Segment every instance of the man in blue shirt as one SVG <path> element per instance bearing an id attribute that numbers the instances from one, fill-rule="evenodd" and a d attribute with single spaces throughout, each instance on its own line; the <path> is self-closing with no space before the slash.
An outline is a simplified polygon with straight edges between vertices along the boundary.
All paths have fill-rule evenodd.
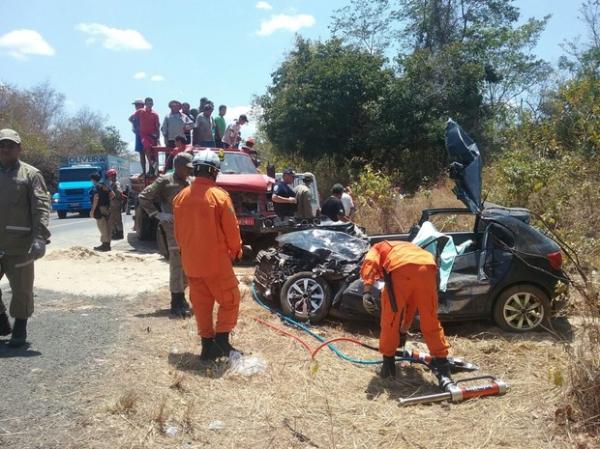
<path id="1" fill-rule="evenodd" d="M 293 186 L 295 175 L 294 170 L 288 167 L 283 173 L 283 180 L 276 183 L 273 189 L 272 199 L 274 206 L 275 213 L 281 218 L 294 216 L 296 211 L 296 195 Z"/>

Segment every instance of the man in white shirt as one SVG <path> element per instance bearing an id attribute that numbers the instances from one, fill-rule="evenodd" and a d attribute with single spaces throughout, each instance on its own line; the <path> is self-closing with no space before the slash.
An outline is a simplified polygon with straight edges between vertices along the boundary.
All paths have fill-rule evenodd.
<path id="1" fill-rule="evenodd" d="M 224 148 L 229 148 L 233 147 L 237 148 L 237 142 L 238 136 L 240 132 L 241 126 L 247 124 L 248 120 L 246 114 L 240 115 L 238 120 L 236 120 L 227 127 L 223 136 L 222 140 Z"/>
<path id="2" fill-rule="evenodd" d="M 190 131 L 194 125 L 190 118 L 181 112 L 181 103 L 176 100 L 169 101 L 170 114 L 164 117 L 163 123 L 161 128 L 164 138 L 166 147 L 175 148 L 175 139 L 179 136 L 185 136 L 185 133 Z"/>
<path id="3" fill-rule="evenodd" d="M 344 191 L 341 197 L 341 200 L 343 204 L 344 208 L 345 216 L 351 219 L 355 212 L 355 207 L 351 194 L 352 193 L 349 187 L 345 187 Z"/>

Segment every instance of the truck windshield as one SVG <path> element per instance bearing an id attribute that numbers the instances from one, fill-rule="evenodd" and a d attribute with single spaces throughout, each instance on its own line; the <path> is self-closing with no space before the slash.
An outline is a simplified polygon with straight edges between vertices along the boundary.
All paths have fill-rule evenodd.
<path id="1" fill-rule="evenodd" d="M 252 161 L 250 157 L 243 153 L 235 154 L 237 153 L 225 153 L 224 158 L 221 164 L 221 173 L 226 174 L 256 174 L 257 170 Z"/>
<path id="2" fill-rule="evenodd" d="M 60 169 L 59 178 L 60 183 L 61 182 L 86 181 L 90 181 L 90 175 L 94 173 L 98 173 L 98 168 L 88 167 L 86 168 L 66 168 Z"/>

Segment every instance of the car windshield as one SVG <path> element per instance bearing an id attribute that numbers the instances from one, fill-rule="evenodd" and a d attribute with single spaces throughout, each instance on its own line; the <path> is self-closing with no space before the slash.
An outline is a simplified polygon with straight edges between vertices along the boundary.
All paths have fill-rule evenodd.
<path id="1" fill-rule="evenodd" d="M 328 230 L 312 229 L 311 230 L 299 231 L 281 235 L 277 239 L 280 246 L 286 245 L 292 245 L 300 249 L 310 252 L 316 252 L 317 250 L 324 249 L 343 259 L 352 261 L 357 260 L 368 250 L 368 243 L 366 240 L 351 236 L 346 233 Z"/>
<path id="2" fill-rule="evenodd" d="M 90 174 L 98 173 L 98 169 L 93 167 L 88 167 L 86 168 L 64 168 L 60 170 L 59 177 L 59 181 L 62 182 L 87 181 L 90 181 Z"/>
<path id="3" fill-rule="evenodd" d="M 224 159 L 221 163 L 221 173 L 226 174 L 256 174 L 257 170 L 255 166 L 250 157 L 245 154 L 241 153 L 237 154 L 235 153 L 224 153 Z"/>

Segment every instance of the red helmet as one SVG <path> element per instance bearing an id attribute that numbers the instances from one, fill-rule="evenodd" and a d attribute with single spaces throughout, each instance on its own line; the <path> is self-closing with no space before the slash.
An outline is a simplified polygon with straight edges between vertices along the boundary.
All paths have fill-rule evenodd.
<path id="1" fill-rule="evenodd" d="M 116 177 L 117 175 L 117 170 L 113 168 L 106 170 L 106 175 L 107 177 L 114 176 Z"/>
<path id="2" fill-rule="evenodd" d="M 255 138 L 253 137 L 248 137 L 246 141 L 246 145 L 250 147 L 254 146 L 255 142 Z"/>

